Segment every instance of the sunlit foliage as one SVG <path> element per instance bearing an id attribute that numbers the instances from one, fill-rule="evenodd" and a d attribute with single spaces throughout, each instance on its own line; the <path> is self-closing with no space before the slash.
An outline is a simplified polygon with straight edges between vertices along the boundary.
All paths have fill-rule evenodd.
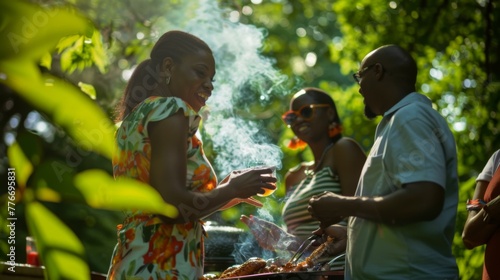
<path id="1" fill-rule="evenodd" d="M 20 1 L 12 2 L 2 2 L 0 11 L 3 21 L 0 31 L 0 37 L 9 39 L 0 48 L 0 69 L 1 83 L 28 103 L 71 137 L 74 147 L 82 154 L 96 153 L 109 163 L 114 147 L 113 142 L 114 126 L 105 112 L 77 87 L 56 76 L 40 70 L 39 64 L 49 54 L 57 52 L 61 54 L 61 68 L 68 73 L 96 65 L 100 71 L 105 71 L 105 51 L 102 47 L 99 33 L 88 19 L 72 8 L 44 8 Z M 18 224 L 15 243 L 8 243 L 16 248 L 18 264 L 24 262 L 21 258 L 23 249 L 21 239 L 22 222 L 26 221 L 29 233 L 35 238 L 47 279 L 89 279 L 90 272 L 85 255 L 84 247 L 74 232 L 42 203 L 53 203 L 70 202 L 97 208 L 114 210 L 141 209 L 173 217 L 177 215 L 177 210 L 164 202 L 160 195 L 150 186 L 129 180 L 115 182 L 107 172 L 101 170 L 78 172 L 67 154 L 66 161 L 55 160 L 45 155 L 38 138 L 32 134 L 20 131 L 7 149 L 9 160 L 11 182 L 16 182 L 15 193 L 2 196 L 3 208 L 10 211 L 2 211 L 2 231 L 10 230 L 5 223 L 13 223 L 6 218 L 15 218 Z M 13 251 L 5 248 L 6 241 L 3 237 L 2 251 Z M 54 65 L 45 61 L 43 65 L 50 67 Z M 12 236 L 12 229 L 3 236 Z M 20 215 L 25 210 L 25 217 Z"/>

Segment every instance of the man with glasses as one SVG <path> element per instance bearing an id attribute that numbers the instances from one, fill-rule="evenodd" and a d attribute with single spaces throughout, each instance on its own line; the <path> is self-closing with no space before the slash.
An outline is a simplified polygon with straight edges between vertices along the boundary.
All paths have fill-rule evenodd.
<path id="1" fill-rule="evenodd" d="M 359 92 L 364 97 L 365 115 L 371 119 L 382 115 L 376 131 L 375 140 L 365 164 L 354 197 L 348 197 L 327 193 L 311 198 L 308 211 L 320 221 L 322 228 L 337 222 L 344 217 L 349 217 L 345 279 L 458 279 L 458 269 L 451 249 L 453 240 L 458 198 L 457 158 L 454 138 L 444 118 L 432 108 L 432 102 L 415 90 L 417 71 L 416 63 L 409 53 L 398 46 L 386 45 L 371 52 L 363 59 L 360 70 L 353 75 L 360 87 Z M 340 215 L 333 217 L 330 213 Z"/>

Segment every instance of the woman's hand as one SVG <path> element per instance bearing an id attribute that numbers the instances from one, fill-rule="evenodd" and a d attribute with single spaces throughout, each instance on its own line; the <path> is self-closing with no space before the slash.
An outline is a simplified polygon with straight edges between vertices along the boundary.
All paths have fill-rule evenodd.
<path id="1" fill-rule="evenodd" d="M 258 167 L 259 168 L 252 168 L 240 170 L 232 171 L 227 177 L 222 180 L 221 185 L 225 185 L 225 187 L 229 187 L 234 193 L 234 197 L 239 198 L 245 199 L 258 194 L 262 194 L 266 191 L 263 189 L 276 189 L 276 183 L 277 179 L 273 176 L 268 176 L 274 172 L 274 167 L 266 167 L 262 168 Z"/>
<path id="2" fill-rule="evenodd" d="M 290 247 L 291 243 L 296 243 L 295 239 L 278 226 L 275 224 L 258 218 L 253 216 L 242 215 L 240 219 L 245 224 L 249 227 L 250 231 L 254 236 L 258 243 L 261 247 L 268 250 L 275 251 L 278 249 L 282 250 L 286 250 Z"/>

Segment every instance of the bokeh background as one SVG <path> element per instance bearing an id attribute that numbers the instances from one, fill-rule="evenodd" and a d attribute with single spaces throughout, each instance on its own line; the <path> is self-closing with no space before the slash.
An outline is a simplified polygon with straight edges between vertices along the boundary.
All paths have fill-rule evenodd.
<path id="1" fill-rule="evenodd" d="M 112 179 L 111 168 L 114 108 L 135 66 L 146 57 L 157 38 L 168 30 L 178 29 L 190 32 L 204 39 L 213 49 L 217 65 L 215 89 L 206 109 L 200 133 L 208 156 L 221 178 L 234 169 L 257 165 L 276 165 L 281 180 L 287 170 L 302 161 L 313 159 L 309 150 L 289 150 L 286 143 L 293 135 L 280 119 L 293 93 L 306 86 L 319 87 L 329 92 L 336 102 L 344 127 L 344 135 L 359 141 L 367 153 L 370 149 L 377 120 L 369 121 L 364 117 L 362 99 L 352 77 L 364 55 L 376 47 L 387 44 L 399 44 L 413 54 L 419 66 L 417 89 L 431 98 L 436 109 L 447 119 L 456 139 L 459 156 L 460 199 L 453 252 L 457 259 L 461 279 L 480 279 L 484 247 L 466 251 L 459 238 L 466 218 L 465 201 L 472 196 L 476 177 L 494 151 L 500 148 L 499 101 L 500 97 L 499 2 L 491 0 L 390 1 L 386 0 L 269 0 L 210 1 L 110 0 L 3 1 L 0 5 L 0 129 L 0 179 L 3 186 L 0 190 L 0 260 L 9 261 L 11 231 L 7 226 L 9 217 L 17 217 L 15 232 L 16 262 L 25 262 L 24 237 L 32 234 L 38 240 L 50 279 L 78 274 L 85 279 L 88 271 L 106 272 L 116 237 L 115 226 L 122 221 L 122 209 L 139 207 L 166 214 L 170 211 L 148 187 L 130 181 L 116 182 Z M 278 222 L 285 193 L 281 181 L 278 191 L 269 198 L 258 198 L 266 204 L 263 209 L 241 206 L 221 212 L 206 219 L 246 229 L 239 221 L 240 214 L 253 214 Z M 8 185 L 15 178 L 16 193 L 9 193 Z M 14 178 L 7 172 L 15 170 Z"/>

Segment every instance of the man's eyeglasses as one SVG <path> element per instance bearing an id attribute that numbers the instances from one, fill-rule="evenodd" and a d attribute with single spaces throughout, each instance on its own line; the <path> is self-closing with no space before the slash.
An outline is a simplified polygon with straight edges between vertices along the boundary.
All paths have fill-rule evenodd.
<path id="1" fill-rule="evenodd" d="M 312 119 L 314 114 L 314 109 L 317 108 L 326 107 L 330 107 L 330 105 L 328 104 L 308 104 L 310 105 L 305 105 L 300 108 L 296 111 L 290 110 L 286 112 L 282 115 L 282 119 L 287 125 L 291 125 L 296 121 L 299 116 L 303 118 L 303 119 L 307 121 Z"/>
<path id="2" fill-rule="evenodd" d="M 353 74 L 353 77 L 355 81 L 359 84 L 361 80 L 361 75 L 365 72 L 371 68 L 375 65 L 377 64 L 375 63 L 376 64 L 372 64 L 364 68 Z"/>

